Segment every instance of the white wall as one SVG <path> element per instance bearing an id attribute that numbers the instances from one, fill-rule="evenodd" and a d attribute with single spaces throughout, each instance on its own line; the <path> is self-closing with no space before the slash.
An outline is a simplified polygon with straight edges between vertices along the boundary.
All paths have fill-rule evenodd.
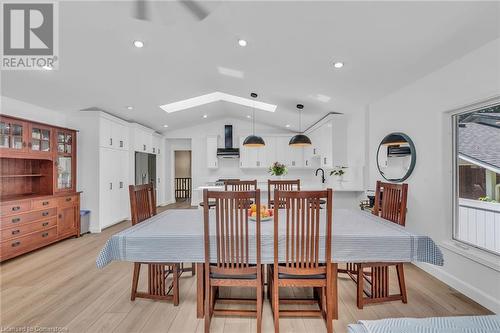
<path id="1" fill-rule="evenodd" d="M 425 77 L 374 103 L 369 106 L 369 159 L 369 184 L 374 184 L 377 179 L 381 179 L 375 163 L 378 144 L 387 133 L 394 132 L 403 132 L 409 135 L 415 143 L 417 153 L 416 166 L 413 173 L 407 181 L 409 185 L 407 228 L 413 231 L 428 235 L 439 244 L 452 245 L 442 248 L 445 258 L 445 264 L 443 268 L 424 264 L 420 266 L 452 286 L 495 312 L 500 313 L 500 272 L 465 257 L 455 251 L 451 241 L 452 209 L 451 177 L 452 173 L 451 142 L 451 123 L 449 111 L 457 107 L 468 105 L 495 95 L 500 95 L 500 40 L 491 42 Z"/>
<path id="2" fill-rule="evenodd" d="M 0 113 L 33 121 L 45 123 L 57 126 L 66 127 L 67 126 L 67 115 L 61 112 L 52 110 L 15 99 L 3 96 L 0 96 L 0 102 L 1 106 Z"/>

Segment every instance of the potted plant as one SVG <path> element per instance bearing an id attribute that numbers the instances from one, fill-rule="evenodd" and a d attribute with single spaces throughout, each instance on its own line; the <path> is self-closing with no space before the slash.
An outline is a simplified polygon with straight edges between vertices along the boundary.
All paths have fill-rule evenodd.
<path id="1" fill-rule="evenodd" d="M 275 176 L 281 177 L 287 174 L 288 171 L 287 166 L 279 162 L 274 162 L 269 168 L 268 172 L 272 175 Z"/>
<path id="2" fill-rule="evenodd" d="M 332 175 L 337 177 L 337 180 L 338 182 L 342 182 L 343 180 L 343 175 L 347 172 L 344 170 L 348 168 L 344 166 L 336 166 L 335 169 L 330 172 L 330 176 L 332 176 Z"/>

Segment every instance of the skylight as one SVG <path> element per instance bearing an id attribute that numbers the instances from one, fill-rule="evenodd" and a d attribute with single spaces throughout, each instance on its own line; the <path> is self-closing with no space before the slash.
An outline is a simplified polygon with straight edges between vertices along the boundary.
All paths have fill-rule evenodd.
<path id="1" fill-rule="evenodd" d="M 241 105 L 246 106 L 265 111 L 272 112 L 276 111 L 277 105 L 271 104 L 237 96 L 220 92 L 215 92 L 207 94 L 163 105 L 160 105 L 160 108 L 169 113 L 180 111 L 202 105 L 214 102 L 222 101 L 229 102 Z"/>

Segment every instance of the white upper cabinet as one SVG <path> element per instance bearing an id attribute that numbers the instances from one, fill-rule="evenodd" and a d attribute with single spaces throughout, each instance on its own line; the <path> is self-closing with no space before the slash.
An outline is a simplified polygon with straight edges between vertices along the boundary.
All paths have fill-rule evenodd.
<path id="1" fill-rule="evenodd" d="M 332 169 L 338 166 L 347 166 L 347 146 L 346 142 L 347 138 L 347 131 L 346 118 L 342 115 L 331 115 L 327 120 L 310 132 L 306 133 L 309 137 L 311 139 L 312 145 L 304 148 L 304 166 L 313 168 L 320 167 L 330 169 Z"/>
<path id="2" fill-rule="evenodd" d="M 152 141 L 152 153 L 157 155 L 161 155 L 161 153 L 162 149 L 161 149 L 163 137 L 161 135 L 157 134 L 153 134 Z"/>
<path id="3" fill-rule="evenodd" d="M 112 118 L 111 116 L 105 115 L 101 115 L 99 118 L 99 136 L 100 146 L 106 148 L 111 148 L 123 150 L 128 150 L 129 135 L 128 130 L 128 126 L 124 124 L 121 120 Z"/>
<path id="4" fill-rule="evenodd" d="M 259 149 L 261 148 L 253 147 L 247 147 L 243 145 L 243 143 L 245 139 L 246 138 L 242 136 L 240 139 L 239 150 L 240 148 L 240 167 L 243 168 L 257 168 L 261 167 L 261 164 L 259 158 Z"/>
<path id="5" fill-rule="evenodd" d="M 218 137 L 216 136 L 208 136 L 207 139 L 207 147 L 206 151 L 207 157 L 207 166 L 209 169 L 213 169 L 218 168 L 217 148 L 218 142 Z"/>
<path id="6" fill-rule="evenodd" d="M 289 168 L 304 168 L 303 156 L 303 152 L 305 150 L 301 147 L 297 147 L 289 146 L 289 142 L 291 137 L 286 136 L 275 137 L 276 141 L 276 161 L 285 164 Z"/>
<path id="7" fill-rule="evenodd" d="M 153 130 L 149 129 L 138 124 L 133 124 L 132 130 L 134 143 L 134 150 L 138 152 L 153 153 Z"/>

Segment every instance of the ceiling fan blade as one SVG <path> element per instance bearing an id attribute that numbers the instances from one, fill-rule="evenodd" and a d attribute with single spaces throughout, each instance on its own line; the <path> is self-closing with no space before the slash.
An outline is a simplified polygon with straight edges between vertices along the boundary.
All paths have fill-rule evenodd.
<path id="1" fill-rule="evenodd" d="M 136 0 L 135 2 L 136 6 L 134 16 L 135 18 L 140 20 L 144 20 L 148 21 L 149 19 L 148 14 L 148 10 L 146 0 Z"/>
<path id="2" fill-rule="evenodd" d="M 181 0 L 180 3 L 196 17 L 200 20 L 202 20 L 208 16 L 209 12 L 202 6 L 197 2 L 192 0 Z"/>

